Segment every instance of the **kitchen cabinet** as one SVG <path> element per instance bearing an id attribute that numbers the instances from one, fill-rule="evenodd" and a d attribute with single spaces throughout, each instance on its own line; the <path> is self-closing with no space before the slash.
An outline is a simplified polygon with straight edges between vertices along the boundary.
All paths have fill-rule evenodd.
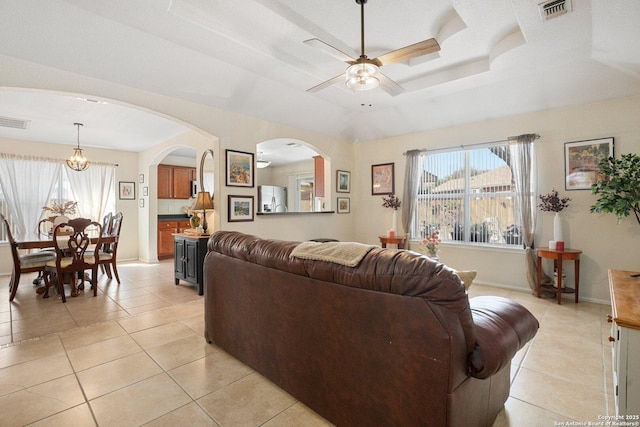
<path id="1" fill-rule="evenodd" d="M 608 319 L 612 324 L 609 340 L 613 344 L 612 349 L 613 389 L 616 415 L 632 422 L 637 422 L 640 411 L 640 359 L 638 355 L 640 351 L 640 309 L 637 303 L 640 299 L 640 278 L 631 276 L 638 272 L 615 270 L 609 270 L 609 283 L 612 306 L 612 314 Z"/>
<path id="2" fill-rule="evenodd" d="M 164 259 L 174 257 L 174 243 L 173 234 L 180 233 L 187 229 L 191 228 L 189 220 L 180 220 L 158 221 L 158 232 L 157 245 L 158 259 Z"/>
<path id="3" fill-rule="evenodd" d="M 158 176 L 158 189 L 157 193 L 159 199 L 189 199 L 192 195 L 192 183 L 195 179 L 196 169 L 192 167 L 159 164 L 158 167 L 157 178 Z"/>
<path id="4" fill-rule="evenodd" d="M 197 286 L 199 295 L 203 295 L 203 268 L 204 260 L 207 250 L 207 246 L 208 236 L 195 236 L 183 234 L 174 234 L 174 277 L 176 286 L 182 280 Z"/>

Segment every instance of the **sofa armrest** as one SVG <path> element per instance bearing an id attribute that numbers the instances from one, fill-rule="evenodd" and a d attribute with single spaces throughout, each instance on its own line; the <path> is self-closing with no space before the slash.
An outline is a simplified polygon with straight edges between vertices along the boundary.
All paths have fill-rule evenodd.
<path id="1" fill-rule="evenodd" d="M 488 378 L 510 364 L 513 357 L 523 346 L 535 336 L 539 327 L 537 319 L 524 307 L 518 303 L 505 298 L 492 296 L 483 296 L 470 299 L 470 304 L 476 332 L 476 348 L 470 356 L 470 375 L 480 379 Z"/>

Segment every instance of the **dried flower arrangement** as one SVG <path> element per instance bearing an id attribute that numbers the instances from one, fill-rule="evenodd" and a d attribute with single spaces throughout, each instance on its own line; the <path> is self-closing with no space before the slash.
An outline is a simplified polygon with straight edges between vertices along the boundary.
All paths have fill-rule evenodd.
<path id="1" fill-rule="evenodd" d="M 386 197 L 383 196 L 383 201 L 382 206 L 386 208 L 392 208 L 395 210 L 399 209 L 401 202 L 398 197 L 394 194 L 393 193 Z"/>
<path id="2" fill-rule="evenodd" d="M 551 193 L 542 195 L 539 195 L 541 202 L 538 206 L 542 211 L 549 212 L 560 212 L 568 206 L 571 199 L 566 197 L 562 198 L 559 197 L 557 190 L 553 189 Z"/>
<path id="3" fill-rule="evenodd" d="M 68 201 L 61 204 L 54 201 L 50 206 L 45 206 L 41 208 L 46 212 L 49 212 L 57 216 L 60 215 L 73 215 L 76 213 L 77 207 L 78 202 L 72 201 Z"/>

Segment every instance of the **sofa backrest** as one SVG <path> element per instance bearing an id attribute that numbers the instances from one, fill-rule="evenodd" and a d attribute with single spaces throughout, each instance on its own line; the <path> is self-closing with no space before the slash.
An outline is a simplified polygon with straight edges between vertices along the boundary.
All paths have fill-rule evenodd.
<path id="1" fill-rule="evenodd" d="M 442 306 L 456 313 L 464 330 L 467 354 L 471 354 L 474 350 L 476 342 L 473 320 L 467 295 L 464 286 L 454 271 L 446 266 L 416 252 L 378 248 L 372 248 L 356 267 L 349 267 L 330 262 L 299 259 L 290 257 L 291 253 L 300 242 L 263 239 L 256 236 L 230 231 L 218 231 L 211 235 L 208 244 L 208 250 L 264 266 L 315 279 L 368 290 L 421 298 L 430 304 Z"/>

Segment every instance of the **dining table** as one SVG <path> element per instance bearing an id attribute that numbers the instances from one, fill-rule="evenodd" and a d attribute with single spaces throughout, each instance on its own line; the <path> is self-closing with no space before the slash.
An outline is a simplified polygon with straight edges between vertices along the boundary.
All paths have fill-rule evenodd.
<path id="1" fill-rule="evenodd" d="M 28 233 L 26 234 L 16 234 L 14 237 L 15 243 L 18 249 L 32 250 L 36 249 L 40 250 L 45 249 L 53 249 L 55 246 L 52 235 L 40 233 Z M 90 239 L 91 244 L 96 244 L 99 240 L 100 244 L 113 243 L 117 242 L 118 236 L 110 235 L 103 235 L 100 239 L 96 236 L 91 236 Z M 72 286 L 71 296 L 78 296 L 78 291 L 77 284 L 73 283 Z M 37 293 L 42 293 L 45 298 L 49 295 L 45 293 L 49 290 L 43 287 L 38 287 Z M 40 277 L 33 282 L 36 286 L 41 283 L 41 279 Z M 86 273 L 83 281 L 90 281 Z"/>

